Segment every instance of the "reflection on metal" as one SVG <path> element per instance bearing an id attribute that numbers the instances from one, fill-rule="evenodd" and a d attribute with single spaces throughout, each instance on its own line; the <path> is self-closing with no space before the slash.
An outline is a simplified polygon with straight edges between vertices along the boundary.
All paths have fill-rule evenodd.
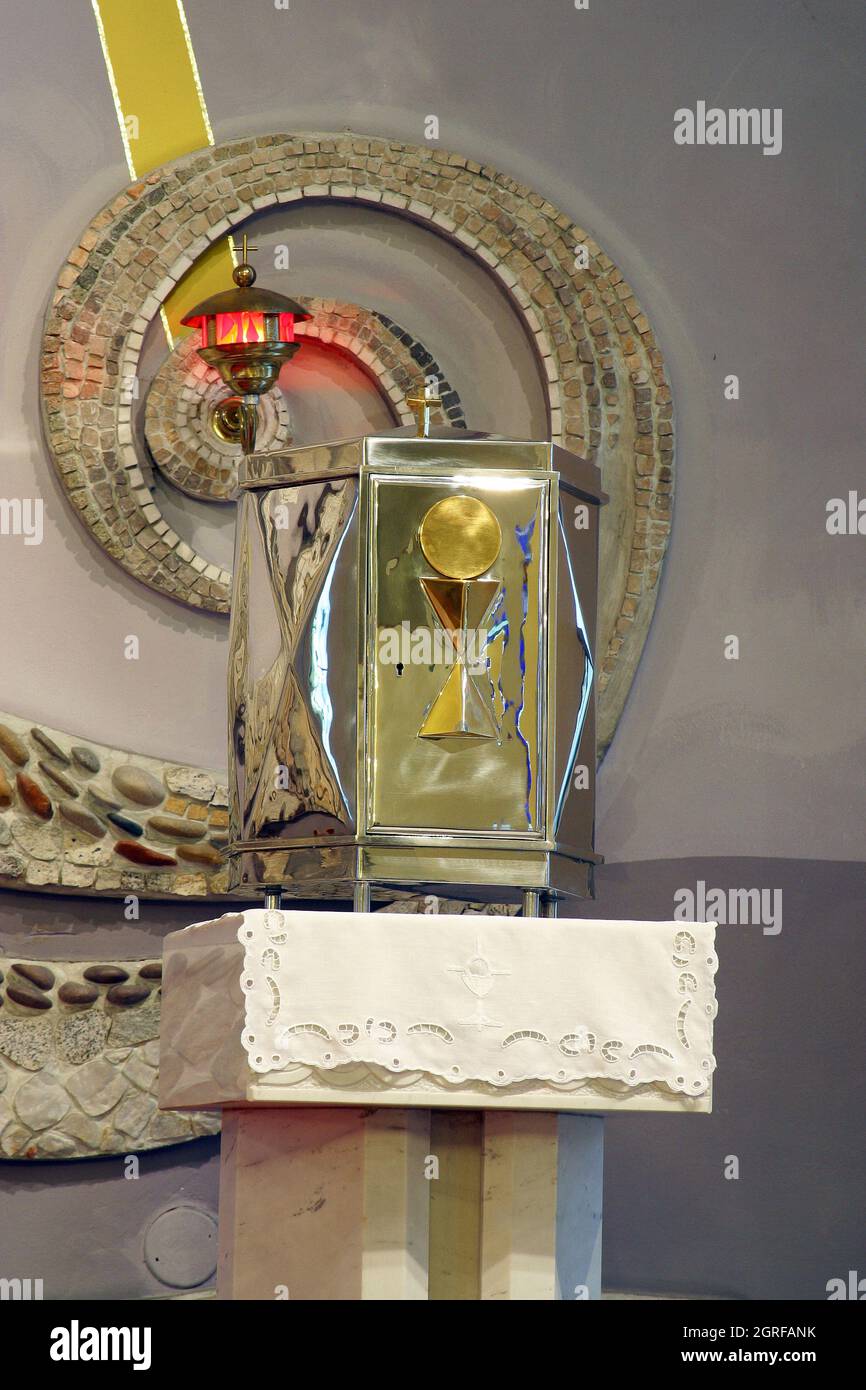
<path id="1" fill-rule="evenodd" d="M 242 466 L 229 671 L 232 884 L 282 887 L 288 895 L 316 897 L 401 895 L 410 887 L 519 903 L 525 891 L 554 896 L 592 891 L 595 743 L 592 649 L 596 600 L 599 482 L 596 467 L 548 444 L 466 436 L 463 431 L 423 440 L 395 434 L 249 457 Z"/>
<path id="2" fill-rule="evenodd" d="M 336 565 L 348 531 L 345 531 L 338 545 L 322 589 L 322 593 L 313 618 L 311 629 L 312 635 L 309 677 L 310 685 L 310 701 L 313 712 L 319 718 L 323 752 L 337 782 L 344 804 L 346 800 L 345 792 L 340 782 L 339 770 L 331 748 L 331 731 L 334 714 L 328 683 L 329 671 L 329 631 L 331 615 L 331 592 Z"/>
<path id="3" fill-rule="evenodd" d="M 565 534 L 562 516 L 560 512 L 559 521 L 561 544 L 561 552 L 564 557 L 568 580 L 568 593 L 563 595 L 567 612 L 569 601 L 573 607 L 573 620 L 584 653 L 584 666 L 574 730 L 565 766 L 566 774 L 560 785 L 554 819 L 554 831 L 558 828 L 570 789 L 570 780 L 587 715 L 593 683 L 594 671 L 590 643 L 581 607 L 578 589 L 575 579 L 568 539 Z"/>
<path id="4" fill-rule="evenodd" d="M 369 881 L 360 881 L 355 883 L 353 890 L 353 910 L 356 912 L 368 912 L 371 910 L 372 900 L 371 885 Z"/>

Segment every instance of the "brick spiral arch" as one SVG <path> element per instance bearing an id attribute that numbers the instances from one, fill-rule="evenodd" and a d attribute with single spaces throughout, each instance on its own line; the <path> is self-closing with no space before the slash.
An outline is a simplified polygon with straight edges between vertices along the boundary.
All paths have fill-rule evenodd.
<path id="1" fill-rule="evenodd" d="M 603 748 L 613 736 L 649 626 L 669 531 L 673 475 L 673 410 L 663 359 L 646 316 L 621 273 L 582 227 L 534 191 L 503 173 L 454 153 L 351 134 L 279 134 L 236 140 L 178 160 L 125 189 L 91 221 L 62 269 L 46 318 L 41 359 L 43 418 L 52 459 L 70 499 L 94 537 L 129 573 L 155 589 L 199 608 L 227 611 L 231 578 L 181 540 L 163 518 L 143 480 L 133 439 L 128 383 L 136 373 L 144 334 L 168 293 L 211 242 L 263 209 L 301 199 L 353 200 L 412 218 L 453 242 L 480 263 L 508 294 L 535 345 L 547 391 L 552 436 L 566 447 L 601 462 L 609 490 L 608 471 L 626 468 L 626 486 L 620 488 L 625 544 L 618 540 L 604 559 L 599 651 L 600 741 Z"/>

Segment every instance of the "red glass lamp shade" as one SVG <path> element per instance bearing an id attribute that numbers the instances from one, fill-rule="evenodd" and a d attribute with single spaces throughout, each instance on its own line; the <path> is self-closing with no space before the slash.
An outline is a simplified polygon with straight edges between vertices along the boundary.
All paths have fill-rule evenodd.
<path id="1" fill-rule="evenodd" d="M 241 420 L 240 436 L 245 452 L 253 450 L 255 432 L 255 399 L 276 385 L 282 365 L 292 357 L 300 346 L 295 337 L 295 321 L 311 318 L 301 305 L 283 295 L 254 286 L 255 272 L 244 262 L 234 270 L 236 288 L 212 296 L 195 307 L 181 321 L 199 332 L 198 351 L 205 362 L 216 368 L 225 384 L 238 395 L 217 408 L 220 413 L 218 433 L 224 438 L 231 436 L 232 420 Z"/>
<path id="2" fill-rule="evenodd" d="M 295 321 L 311 317 L 300 304 L 277 293 L 245 285 L 213 296 L 200 304 L 181 320 L 183 324 L 198 329 L 200 338 L 198 351 L 207 363 L 215 367 L 228 386 L 244 395 L 260 395 L 273 387 L 278 377 L 281 366 L 292 357 L 300 345 L 295 338 Z"/>
<path id="3" fill-rule="evenodd" d="M 265 342 L 264 314 L 240 310 L 216 315 L 215 341 L 217 346 L 239 343 Z M 205 330 L 202 332 L 202 346 L 207 346 Z"/>
<path id="4" fill-rule="evenodd" d="M 200 329 L 200 348 L 271 342 L 295 343 L 294 325 L 296 317 L 309 318 L 307 314 L 296 315 L 293 311 L 267 315 L 263 312 L 241 309 L 196 317 L 192 315 L 185 317 L 182 323 Z M 209 338 L 210 322 L 214 322 L 213 339 Z M 271 324 L 276 318 L 276 325 Z"/>
<path id="5" fill-rule="evenodd" d="M 219 347 L 232 344 L 261 343 L 268 341 L 264 312 L 244 310 L 237 310 L 216 314 L 215 345 Z M 276 341 L 289 343 L 295 341 L 294 326 L 295 314 L 290 312 L 280 312 L 277 316 Z M 207 347 L 207 320 L 203 318 L 199 321 L 201 326 L 201 347 Z"/>

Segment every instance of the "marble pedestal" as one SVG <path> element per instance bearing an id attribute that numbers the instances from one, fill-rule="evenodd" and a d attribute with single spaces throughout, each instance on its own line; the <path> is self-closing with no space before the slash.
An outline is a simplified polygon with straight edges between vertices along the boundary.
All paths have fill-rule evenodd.
<path id="1" fill-rule="evenodd" d="M 225 1108 L 221 1159 L 219 1297 L 228 1299 L 381 1300 L 433 1300 L 598 1298 L 600 1293 L 602 1171 L 602 1118 L 544 1113 L 364 1109 L 348 1107 Z"/>

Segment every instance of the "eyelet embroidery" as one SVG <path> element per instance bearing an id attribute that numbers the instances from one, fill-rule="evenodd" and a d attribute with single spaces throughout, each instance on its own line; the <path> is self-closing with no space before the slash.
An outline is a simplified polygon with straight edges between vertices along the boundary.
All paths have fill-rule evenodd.
<path id="1" fill-rule="evenodd" d="M 316 1019 L 280 1023 L 287 1015 L 281 951 L 275 948 L 289 944 L 291 934 L 285 913 L 269 910 L 246 914 L 237 935 L 246 950 L 241 986 L 249 1001 L 257 1000 L 255 1018 L 267 1034 L 256 1047 L 256 1032 L 244 1031 L 242 1039 L 254 1070 L 267 1071 L 293 1065 L 327 1065 L 328 1069 L 349 1063 L 349 1049 L 354 1049 L 356 1061 L 371 1063 L 379 1056 L 379 1064 L 388 1070 L 414 1072 L 430 1067 L 436 1076 L 436 1048 L 443 1049 L 441 1076 L 455 1078 L 473 1074 L 458 1066 L 444 1067 L 444 1053 L 461 1045 L 460 1030 L 454 1028 L 455 1020 L 469 1030 L 502 1032 L 497 1049 L 513 1051 L 517 1061 L 486 1075 L 494 1085 L 513 1085 L 525 1080 L 546 1079 L 564 1085 L 582 1076 L 610 1079 L 620 1085 L 667 1084 L 692 1094 L 706 1090 L 716 1062 L 711 1053 L 694 1060 L 700 1074 L 676 1073 L 664 1064 L 674 1062 L 676 1053 L 658 1041 L 603 1037 L 582 1021 L 558 1037 L 533 1024 L 531 1017 L 511 1028 L 485 1011 L 484 1001 L 496 990 L 498 979 L 512 974 L 484 949 L 481 933 L 463 963 L 445 966 L 474 999 L 471 1013 L 445 1023 L 424 1017 L 410 1024 L 372 1014 L 361 1020 L 327 1024 Z M 717 965 L 715 954 L 700 957 L 700 965 L 694 963 L 699 946 L 693 931 L 677 930 L 671 940 L 670 959 L 676 973 L 671 981 L 672 999 L 678 995 L 681 1001 L 672 1014 L 673 1035 L 685 1055 L 693 1052 L 688 1023 L 690 1009 L 697 997 L 699 1033 L 704 1027 L 699 1018 L 715 1014 L 714 995 L 707 1002 L 700 970 Z M 309 1055 L 296 1045 L 305 1036 L 330 1045 L 332 1050 Z M 554 1067 L 553 1059 L 557 1054 L 571 1061 L 571 1068 Z M 580 1059 L 594 1059 L 582 1074 Z M 399 1060 L 393 1049 L 404 1039 Z"/>

